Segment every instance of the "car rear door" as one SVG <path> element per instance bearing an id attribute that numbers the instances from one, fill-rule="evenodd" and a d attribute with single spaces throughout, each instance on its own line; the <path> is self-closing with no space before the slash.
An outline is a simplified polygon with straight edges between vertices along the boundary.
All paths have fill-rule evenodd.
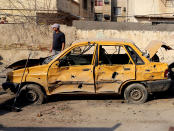
<path id="1" fill-rule="evenodd" d="M 98 66 L 96 66 L 95 71 L 96 90 L 96 93 L 118 93 L 119 88 L 122 83 L 129 80 L 134 80 L 135 78 L 135 65 L 132 60 L 129 54 L 126 49 L 123 45 L 115 44 L 109 44 L 111 45 L 105 44 L 99 44 L 99 50 L 98 48 L 99 55 Z"/>

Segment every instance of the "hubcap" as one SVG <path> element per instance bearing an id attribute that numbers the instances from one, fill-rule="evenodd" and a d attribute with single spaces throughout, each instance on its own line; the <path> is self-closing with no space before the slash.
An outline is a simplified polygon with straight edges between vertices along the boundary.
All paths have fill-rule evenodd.
<path id="1" fill-rule="evenodd" d="M 137 89 L 133 89 L 130 93 L 130 97 L 134 100 L 136 100 L 136 101 L 141 99 L 143 95 L 141 91 L 142 90 Z"/>
<path id="2" fill-rule="evenodd" d="M 37 95 L 34 91 L 30 90 L 26 93 L 26 97 L 29 102 L 35 102 L 37 99 Z"/>

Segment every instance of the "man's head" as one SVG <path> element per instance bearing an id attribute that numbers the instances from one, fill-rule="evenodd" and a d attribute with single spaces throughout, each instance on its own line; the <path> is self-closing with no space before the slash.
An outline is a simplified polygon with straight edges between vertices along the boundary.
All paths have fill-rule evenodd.
<path id="1" fill-rule="evenodd" d="M 54 31 L 59 31 L 60 27 L 60 25 L 55 23 L 56 24 L 54 24 L 51 26 Z"/>

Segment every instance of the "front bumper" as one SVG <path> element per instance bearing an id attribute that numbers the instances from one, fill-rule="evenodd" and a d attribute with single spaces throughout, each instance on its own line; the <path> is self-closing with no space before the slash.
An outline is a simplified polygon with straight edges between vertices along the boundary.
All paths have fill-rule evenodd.
<path id="1" fill-rule="evenodd" d="M 151 81 L 147 81 L 146 85 L 148 86 L 148 92 L 152 93 L 155 92 L 161 92 L 166 91 L 172 86 L 172 82 L 174 82 L 170 79 L 166 79 L 164 80 L 159 80 Z"/>
<path id="2" fill-rule="evenodd" d="M 16 94 L 15 93 L 17 92 L 19 84 L 18 83 L 6 82 L 2 84 L 2 88 L 6 91 L 12 93 Z"/>

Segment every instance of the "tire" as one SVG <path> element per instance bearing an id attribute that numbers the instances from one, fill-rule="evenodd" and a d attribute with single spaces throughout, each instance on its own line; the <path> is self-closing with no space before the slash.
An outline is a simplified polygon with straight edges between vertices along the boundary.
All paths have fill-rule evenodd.
<path id="1" fill-rule="evenodd" d="M 25 85 L 22 89 L 21 95 L 25 100 L 26 102 L 30 104 L 39 105 L 43 104 L 44 100 L 45 100 L 45 96 L 39 85 L 33 84 L 29 84 Z"/>
<path id="2" fill-rule="evenodd" d="M 173 70 L 174 66 L 174 63 L 172 63 L 168 66 L 169 76 L 173 81 L 174 79 L 174 74 Z"/>
<path id="3" fill-rule="evenodd" d="M 133 104 L 141 104 L 146 102 L 148 97 L 148 93 L 146 87 L 141 84 L 135 83 L 137 84 L 132 84 L 127 87 L 124 92 L 124 97 L 127 102 Z"/>

